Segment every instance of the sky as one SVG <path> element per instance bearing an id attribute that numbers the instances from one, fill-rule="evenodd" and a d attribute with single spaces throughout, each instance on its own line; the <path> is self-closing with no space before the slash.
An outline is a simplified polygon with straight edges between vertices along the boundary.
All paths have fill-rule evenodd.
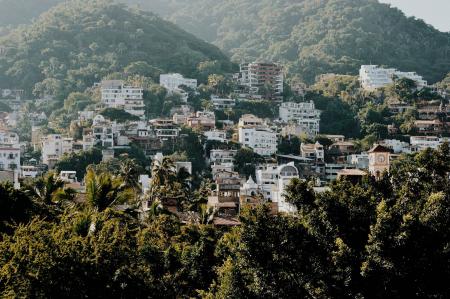
<path id="1" fill-rule="evenodd" d="M 400 9 L 408 16 L 415 16 L 416 18 L 423 19 L 427 23 L 432 25 L 438 29 L 442 31 L 450 32 L 450 0 L 380 0 L 380 2 L 387 3 Z"/>

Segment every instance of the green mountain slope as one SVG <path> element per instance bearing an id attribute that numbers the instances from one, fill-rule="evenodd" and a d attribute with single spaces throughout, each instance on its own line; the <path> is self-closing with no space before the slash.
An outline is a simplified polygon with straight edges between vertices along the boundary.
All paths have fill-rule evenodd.
<path id="1" fill-rule="evenodd" d="M 120 72 L 135 62 L 142 62 L 156 72 L 161 71 L 173 71 L 191 75 L 195 74 L 197 66 L 202 61 L 218 61 L 223 70 L 229 70 L 231 64 L 226 56 L 217 48 L 199 39 L 151 13 L 127 9 L 123 6 L 110 4 L 106 1 L 73 1 L 69 4 L 63 3 L 44 14 L 32 25 L 16 29 L 7 36 L 0 39 L 0 45 L 6 52 L 0 59 L 0 87 L 12 87 L 23 88 L 30 92 L 41 81 L 48 90 L 62 84 L 70 90 L 81 90 L 91 85 L 112 72 Z"/>
<path id="2" fill-rule="evenodd" d="M 441 80 L 450 69 L 450 33 L 442 33 L 420 20 L 408 18 L 399 10 L 373 0 L 219 0 L 128 0 L 127 3 L 139 3 L 141 8 L 150 8 L 197 36 L 213 43 L 226 52 L 236 61 L 258 59 L 278 60 L 284 62 L 293 73 L 297 73 L 307 81 L 312 81 L 317 74 L 332 72 L 348 74 L 356 74 L 361 64 L 375 63 L 395 67 L 405 71 L 417 71 L 433 82 Z"/>

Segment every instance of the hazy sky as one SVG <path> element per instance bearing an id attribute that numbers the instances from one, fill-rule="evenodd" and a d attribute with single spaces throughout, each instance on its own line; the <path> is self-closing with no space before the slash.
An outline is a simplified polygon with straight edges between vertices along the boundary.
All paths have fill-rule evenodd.
<path id="1" fill-rule="evenodd" d="M 403 11 L 407 16 L 414 16 L 417 18 L 423 19 L 426 23 L 430 24 L 442 31 L 450 31 L 450 0 L 380 0 L 380 2 L 389 3 L 393 6 L 397 7 Z"/>

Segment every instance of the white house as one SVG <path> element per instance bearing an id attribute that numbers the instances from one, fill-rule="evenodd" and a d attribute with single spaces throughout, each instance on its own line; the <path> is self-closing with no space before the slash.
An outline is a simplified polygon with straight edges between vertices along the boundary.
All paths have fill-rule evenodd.
<path id="1" fill-rule="evenodd" d="M 395 139 L 385 139 L 380 142 L 380 144 L 386 147 L 391 149 L 395 154 L 404 153 L 411 153 L 411 148 L 409 143 L 405 142 Z"/>
<path id="2" fill-rule="evenodd" d="M 362 65 L 360 69 L 359 78 L 362 87 L 367 90 L 373 90 L 385 87 L 393 82 L 394 77 L 400 78 L 407 78 L 415 81 L 419 90 L 427 86 L 427 81 L 424 80 L 423 77 L 414 72 L 401 72 L 393 68 L 383 68 L 376 65 Z"/>
<path id="3" fill-rule="evenodd" d="M 265 165 L 256 171 L 256 183 L 261 193 L 265 199 L 277 203 L 279 212 L 292 213 L 296 211 L 296 207 L 285 201 L 284 193 L 291 180 L 295 178 L 299 178 L 299 173 L 293 162 L 282 165 Z"/>
<path id="4" fill-rule="evenodd" d="M 236 100 L 234 99 L 224 98 L 220 98 L 216 96 L 211 96 L 211 100 L 213 104 L 215 110 L 221 110 L 230 109 L 234 108 L 236 104 Z"/>
<path id="5" fill-rule="evenodd" d="M 410 136 L 411 151 L 414 151 L 412 152 L 424 150 L 428 148 L 436 149 L 447 139 L 440 138 L 436 136 Z"/>
<path id="6" fill-rule="evenodd" d="M 223 143 L 227 142 L 227 135 L 226 131 L 218 130 L 210 130 L 212 131 L 208 131 L 204 132 L 204 135 L 208 141 L 218 141 Z"/>
<path id="7" fill-rule="evenodd" d="M 136 116 L 143 117 L 145 113 L 145 105 L 143 99 L 143 88 L 134 86 L 129 86 L 125 85 L 124 81 L 120 80 L 106 80 L 101 83 L 102 102 L 105 106 L 109 108 L 113 108 L 122 109 L 131 114 Z"/>

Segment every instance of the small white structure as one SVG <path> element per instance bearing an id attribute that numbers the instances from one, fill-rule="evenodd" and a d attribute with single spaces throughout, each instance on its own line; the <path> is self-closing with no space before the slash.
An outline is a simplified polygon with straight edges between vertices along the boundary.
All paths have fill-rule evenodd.
<path id="1" fill-rule="evenodd" d="M 394 77 L 400 78 L 407 78 L 415 81 L 419 90 L 427 86 L 427 81 L 424 80 L 423 77 L 414 72 L 401 72 L 393 68 L 383 68 L 376 65 L 362 65 L 360 69 L 359 78 L 362 87 L 367 90 L 374 90 L 385 87 L 388 85 L 393 83 Z"/>
<path id="2" fill-rule="evenodd" d="M 360 154 L 354 154 L 347 156 L 347 163 L 351 165 L 353 165 L 358 169 L 368 169 L 369 165 L 369 155 L 366 153 L 362 153 Z"/>
<path id="3" fill-rule="evenodd" d="M 395 139 L 385 139 L 380 142 L 380 144 L 392 150 L 394 154 L 407 153 L 411 153 L 411 148 L 409 143 L 405 142 Z"/>
<path id="4" fill-rule="evenodd" d="M 227 135 L 226 131 L 218 130 L 211 130 L 213 131 L 208 131 L 204 132 L 204 135 L 208 141 L 218 141 L 223 143 L 227 142 Z"/>
<path id="5" fill-rule="evenodd" d="M 70 183 L 69 184 L 73 183 L 77 183 L 77 180 L 76 171 L 61 171 L 59 175 L 59 179 L 60 179 L 66 183 Z"/>
<path id="6" fill-rule="evenodd" d="M 213 104 L 215 110 L 221 110 L 230 109 L 234 108 L 236 104 L 236 100 L 234 99 L 224 98 L 220 98 L 216 96 L 211 96 L 211 100 Z"/>
<path id="7" fill-rule="evenodd" d="M 139 117 L 143 117 L 145 113 L 145 105 L 143 99 L 143 88 L 134 86 L 129 86 L 125 85 L 124 81 L 120 80 L 106 80 L 101 83 L 102 103 L 107 107 L 111 108 L 122 109 L 131 114 Z"/>
<path id="8" fill-rule="evenodd" d="M 25 165 L 21 166 L 21 173 L 20 177 L 23 178 L 35 178 L 40 175 L 40 171 L 36 166 L 32 165 Z"/>

